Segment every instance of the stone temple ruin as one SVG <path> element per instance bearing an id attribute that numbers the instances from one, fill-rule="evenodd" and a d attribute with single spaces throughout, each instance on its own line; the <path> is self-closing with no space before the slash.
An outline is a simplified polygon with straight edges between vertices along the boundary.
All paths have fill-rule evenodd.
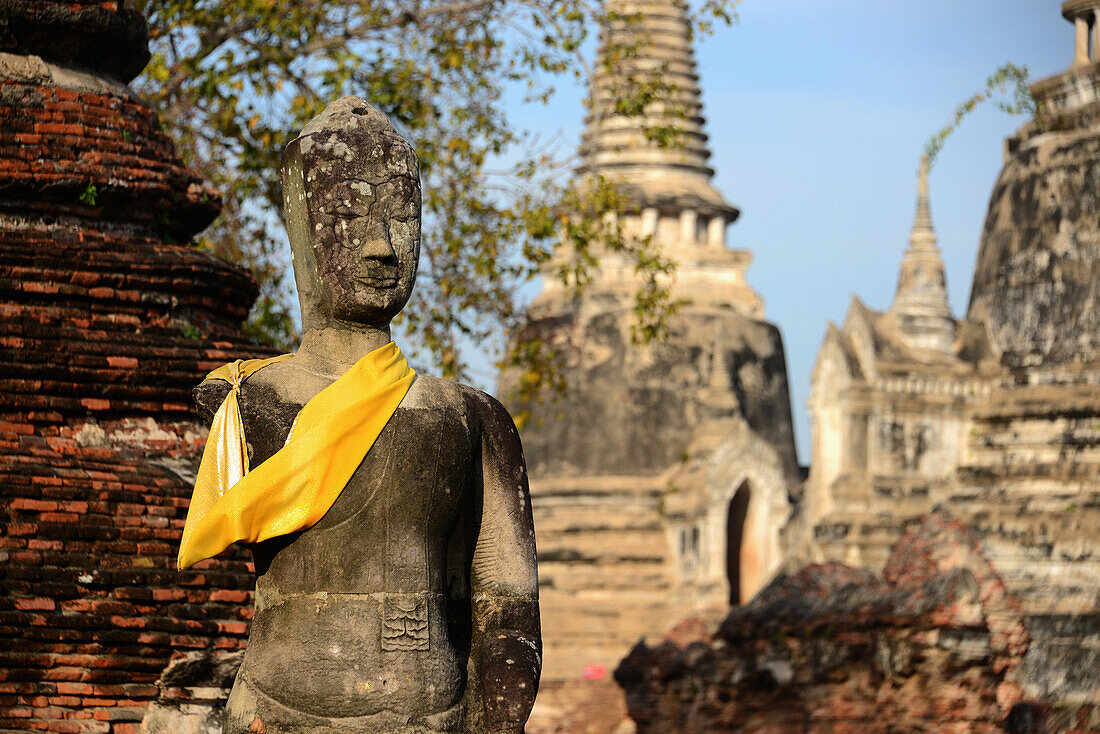
<path id="1" fill-rule="evenodd" d="M 1100 731 L 1100 353 L 1097 348 L 1100 273 L 1100 1 L 1071 0 L 1061 10 L 1076 27 L 1076 55 L 1070 70 L 1033 85 L 1043 122 L 1030 121 L 1006 141 L 1004 167 L 990 197 L 967 314 L 956 319 L 949 309 L 923 165 L 914 227 L 901 263 L 894 304 L 880 313 L 855 298 L 841 327 L 829 326 L 814 369 L 809 404 L 813 429 L 813 460 L 795 512 L 784 532 L 784 572 L 746 606 L 733 611 L 715 633 L 680 631 L 656 647 L 638 646 L 616 672 L 639 732 L 711 730 L 792 731 Z"/>
<path id="2" fill-rule="evenodd" d="M 809 404 L 813 428 L 813 455 L 801 514 L 791 532 L 793 558 L 881 568 L 908 518 L 937 507 L 968 524 L 983 552 L 1032 620 L 1033 634 L 1062 649 L 1075 643 L 1058 639 L 1068 619 L 1091 619 L 1100 632 L 1100 312 L 1100 43 L 1087 55 L 1089 31 L 1100 40 L 1099 2 L 1066 2 L 1062 13 L 1077 26 L 1077 56 L 1068 72 L 1040 81 L 1032 88 L 1043 109 L 1043 129 L 1031 121 L 1006 141 L 1005 164 L 990 199 L 966 316 L 954 319 L 947 304 L 943 266 L 932 225 L 927 184 L 922 176 L 913 231 L 902 260 L 895 301 L 886 312 L 874 312 L 855 297 L 842 327 L 829 326 L 814 369 Z M 1100 648 L 1078 648 L 1080 666 L 1100 666 Z"/>
<path id="3" fill-rule="evenodd" d="M 533 417 L 523 432 L 536 522 L 545 649 L 544 679 L 567 678 L 611 668 L 641 636 L 661 634 L 671 622 L 691 613 L 719 614 L 732 602 L 750 598 L 781 565 L 780 530 L 790 514 L 789 489 L 798 482 L 783 345 L 777 327 L 763 320 L 763 302 L 744 280 L 751 253 L 726 248 L 726 229 L 740 213 L 714 188 L 685 6 L 675 0 L 647 0 L 627 8 L 644 14 L 641 21 L 606 28 L 592 88 L 594 101 L 583 138 L 580 179 L 597 174 L 620 183 L 632 208 L 619 216 L 627 236 L 649 237 L 679 263 L 672 296 L 683 301 L 666 341 L 643 347 L 632 344 L 633 294 L 640 285 L 632 263 L 610 253 L 603 258 L 597 278 L 577 303 L 550 279 L 530 310 L 533 325 L 570 355 L 566 375 L 570 388 L 562 401 L 529 406 Z M 626 69 L 606 57 L 610 42 L 637 46 L 636 71 L 662 70 L 686 116 L 656 113 L 631 117 L 611 112 L 612 91 Z M 682 146 L 664 147 L 646 137 L 645 126 L 664 123 L 678 129 Z"/>
<path id="4" fill-rule="evenodd" d="M 652 635 L 676 615 L 713 620 L 726 603 L 753 602 L 730 615 L 716 637 L 687 635 L 678 627 L 663 646 L 636 648 L 617 673 L 640 731 L 680 731 L 720 725 L 764 731 L 789 731 L 797 719 L 873 731 L 886 703 L 907 714 L 894 722 L 943 722 L 967 731 L 998 728 L 1023 700 L 1074 705 L 1100 701 L 1100 480 L 1100 355 L 1097 351 L 1097 290 L 1100 286 L 1100 2 L 1076 0 L 1063 5 L 1063 15 L 1077 26 L 1077 54 L 1071 70 L 1034 85 L 1044 122 L 1030 122 L 1006 142 L 1005 166 L 991 197 L 967 315 L 952 315 L 933 223 L 926 168 L 922 163 L 915 220 L 891 308 L 877 313 L 855 298 L 842 327 L 829 326 L 812 377 L 813 454 L 808 480 L 801 482 L 789 445 L 790 423 L 780 342 L 739 276 L 701 259 L 735 262 L 714 237 L 699 245 L 707 210 L 687 200 L 710 175 L 698 116 L 683 124 L 690 137 L 682 150 L 659 150 L 643 141 L 640 121 L 600 114 L 600 79 L 584 142 L 585 172 L 622 178 L 639 212 L 624 215 L 628 229 L 655 237 L 681 264 L 673 288 L 689 300 L 667 344 L 631 352 L 626 345 L 625 269 L 607 266 L 593 293 L 572 304 L 550 289 L 532 307 L 532 315 L 566 335 L 579 356 L 568 378 L 578 386 L 569 402 L 528 430 L 546 619 L 549 676 L 575 676 L 585 663 L 603 663 L 640 634 Z M 675 6 L 646 5 L 647 62 L 690 71 L 690 46 L 668 40 Z M 931 666 L 868 667 L 883 648 L 899 646 Z M 809 634 L 837 638 L 797 650 L 774 641 Z M 668 77 L 699 110 L 694 76 Z M 914 681 L 955 676 L 947 670 L 969 671 L 934 691 Z M 886 692 L 897 685 L 920 692 L 893 700 Z M 971 636 L 970 654 L 946 641 Z M 935 563 L 921 554 L 942 545 Z M 885 686 L 874 695 L 867 677 Z"/>
<path id="5" fill-rule="evenodd" d="M 641 25 L 614 26 L 604 33 L 638 42 L 637 69 L 661 69 L 688 115 L 625 117 L 607 109 L 620 67 L 598 62 L 579 173 L 626 181 L 630 208 L 619 215 L 626 232 L 651 237 L 679 263 L 673 295 L 685 301 L 666 342 L 639 347 L 631 343 L 633 265 L 608 257 L 582 300 L 550 285 L 531 307 L 532 323 L 568 350 L 571 391 L 561 402 L 535 405 L 523 439 L 531 472 L 548 681 L 609 673 L 616 668 L 638 730 L 875 731 L 887 720 L 910 730 L 1007 731 L 1100 730 L 1100 584 L 1100 352 L 1097 295 L 1100 272 L 1100 0 L 1065 1 L 1062 14 L 1076 26 L 1075 61 L 1067 72 L 1036 83 L 1044 124 L 1028 123 L 1006 142 L 1004 169 L 992 194 L 966 315 L 949 311 L 925 176 L 893 305 L 879 313 L 855 299 L 842 326 L 829 326 L 814 371 L 810 407 L 815 438 L 808 479 L 796 464 L 782 338 L 744 277 L 752 256 L 726 247 L 726 230 L 739 214 L 714 187 L 684 6 L 675 0 L 640 0 L 622 8 L 644 13 Z M 236 357 L 266 354 L 239 333 L 256 289 L 249 276 L 188 244 L 218 213 L 218 197 L 183 167 L 150 111 L 126 86 L 147 60 L 144 24 L 126 1 L 0 1 L 0 202 L 0 509 L 0 729 L 131 733 L 214 726 L 252 617 L 251 563 L 239 550 L 178 576 L 172 567 L 203 434 L 188 393 L 208 370 Z M 653 121 L 681 129 L 681 147 L 656 146 L 643 131 Z M 613 710 L 620 694 L 603 689 L 593 709 Z"/>

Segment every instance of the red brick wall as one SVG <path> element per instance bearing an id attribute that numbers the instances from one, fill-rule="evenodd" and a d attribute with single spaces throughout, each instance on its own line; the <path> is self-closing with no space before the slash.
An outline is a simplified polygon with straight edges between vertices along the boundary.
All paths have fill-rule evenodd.
<path id="1" fill-rule="evenodd" d="M 257 291 L 250 275 L 186 244 L 219 211 L 218 197 L 182 166 L 151 110 L 134 97 L 84 79 L 79 89 L 59 86 L 46 65 L 30 57 L 7 78 L 0 78 L 0 731 L 136 732 L 149 702 L 162 694 L 155 682 L 169 663 L 199 651 L 231 653 L 244 647 L 251 617 L 252 569 L 247 554 L 238 548 L 182 574 L 173 569 L 195 469 L 206 431 L 192 412 L 189 391 L 206 372 L 231 359 L 270 352 L 242 340 L 239 327 Z M 112 2 L 52 3 L 77 13 L 85 5 L 116 12 Z"/>
<path id="2" fill-rule="evenodd" d="M 0 210 L 23 216 L 41 215 L 48 221 L 62 215 L 80 216 L 87 223 L 133 224 L 148 232 L 169 233 L 182 240 L 209 223 L 218 212 L 218 196 L 184 168 L 175 155 L 171 142 L 160 130 L 153 111 L 135 98 L 52 86 L 27 74 L 24 78 L 0 80 L 0 174 Z"/>
<path id="3" fill-rule="evenodd" d="M 0 606 L 0 729 L 70 732 L 133 732 L 148 702 L 158 696 L 156 680 L 170 659 L 192 650 L 235 650 L 244 647 L 251 615 L 251 564 L 240 550 L 177 575 L 174 562 L 191 486 L 152 460 L 193 453 L 196 434 L 192 425 L 175 452 L 154 452 L 136 443 L 129 451 L 116 444 L 82 448 L 64 428 L 51 437 L 9 422 L 0 431 L 0 480 L 4 525 L 0 530 L 0 558 L 4 561 Z M 134 434 L 130 421 L 104 427 Z"/>

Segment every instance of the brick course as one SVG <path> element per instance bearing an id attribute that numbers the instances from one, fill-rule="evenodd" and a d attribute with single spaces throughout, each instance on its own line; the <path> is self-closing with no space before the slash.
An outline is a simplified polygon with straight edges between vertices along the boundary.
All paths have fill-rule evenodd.
<path id="1" fill-rule="evenodd" d="M 0 730 L 136 734 L 149 703 L 163 694 L 156 682 L 170 662 L 197 652 L 224 655 L 244 648 L 252 613 L 252 565 L 248 552 L 238 548 L 180 574 L 174 570 L 175 554 L 186 514 L 193 475 L 207 430 L 193 414 L 189 391 L 211 369 L 235 358 L 269 353 L 243 339 L 239 330 L 257 291 L 249 274 L 187 244 L 219 212 L 219 198 L 181 164 L 151 109 L 110 80 L 117 93 L 62 87 L 50 77 L 0 77 Z M 66 3 L 16 3 L 1 12 L 21 13 L 24 23 L 42 8 L 57 29 L 89 19 L 108 29 L 129 28 L 134 16 L 123 3 L 70 1 Z M 113 13 L 127 13 L 124 25 L 110 24 Z M 0 37 L 0 52 L 19 53 L 16 49 Z M 29 32 L 23 44 L 46 42 Z"/>

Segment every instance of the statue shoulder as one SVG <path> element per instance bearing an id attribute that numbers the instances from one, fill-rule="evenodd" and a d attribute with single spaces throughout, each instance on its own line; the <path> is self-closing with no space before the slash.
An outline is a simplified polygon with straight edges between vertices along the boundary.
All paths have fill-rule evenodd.
<path id="1" fill-rule="evenodd" d="M 219 377 L 209 377 L 192 390 L 192 398 L 197 406 L 199 415 L 207 422 L 211 420 L 231 390 L 230 379 L 232 364 L 228 364 L 210 374 Z M 285 369 L 288 354 L 273 358 L 259 358 L 243 360 L 244 382 L 242 393 L 247 391 L 250 383 L 262 383 L 265 377 L 275 377 L 275 373 L 279 373 L 281 368 Z M 290 380 L 293 384 L 300 381 Z"/>
<path id="2" fill-rule="evenodd" d="M 199 415 L 203 422 L 210 423 L 215 413 L 224 401 L 231 389 L 229 382 L 221 379 L 207 379 L 194 388 L 191 394 Z"/>
<path id="3" fill-rule="evenodd" d="M 497 398 L 486 392 L 471 386 L 455 383 L 459 390 L 468 412 L 481 427 L 483 432 L 488 431 L 518 436 L 513 418 L 508 410 Z"/>
<path id="4" fill-rule="evenodd" d="M 484 428 L 490 425 L 497 426 L 504 424 L 511 426 L 513 422 L 507 410 L 496 398 L 477 388 L 450 380 L 422 374 L 418 374 L 402 407 L 411 409 L 446 408 L 459 412 L 470 424 Z"/>

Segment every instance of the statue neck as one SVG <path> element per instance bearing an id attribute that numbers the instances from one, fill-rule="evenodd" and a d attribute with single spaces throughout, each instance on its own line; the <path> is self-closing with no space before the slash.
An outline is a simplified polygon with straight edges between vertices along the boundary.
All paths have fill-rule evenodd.
<path id="1" fill-rule="evenodd" d="M 327 376 L 336 377 L 341 375 L 368 353 L 385 345 L 391 341 L 390 329 L 388 325 L 382 327 L 360 326 L 337 323 L 324 328 L 307 330 L 303 335 L 300 346 L 295 356 L 296 366 Z"/>

